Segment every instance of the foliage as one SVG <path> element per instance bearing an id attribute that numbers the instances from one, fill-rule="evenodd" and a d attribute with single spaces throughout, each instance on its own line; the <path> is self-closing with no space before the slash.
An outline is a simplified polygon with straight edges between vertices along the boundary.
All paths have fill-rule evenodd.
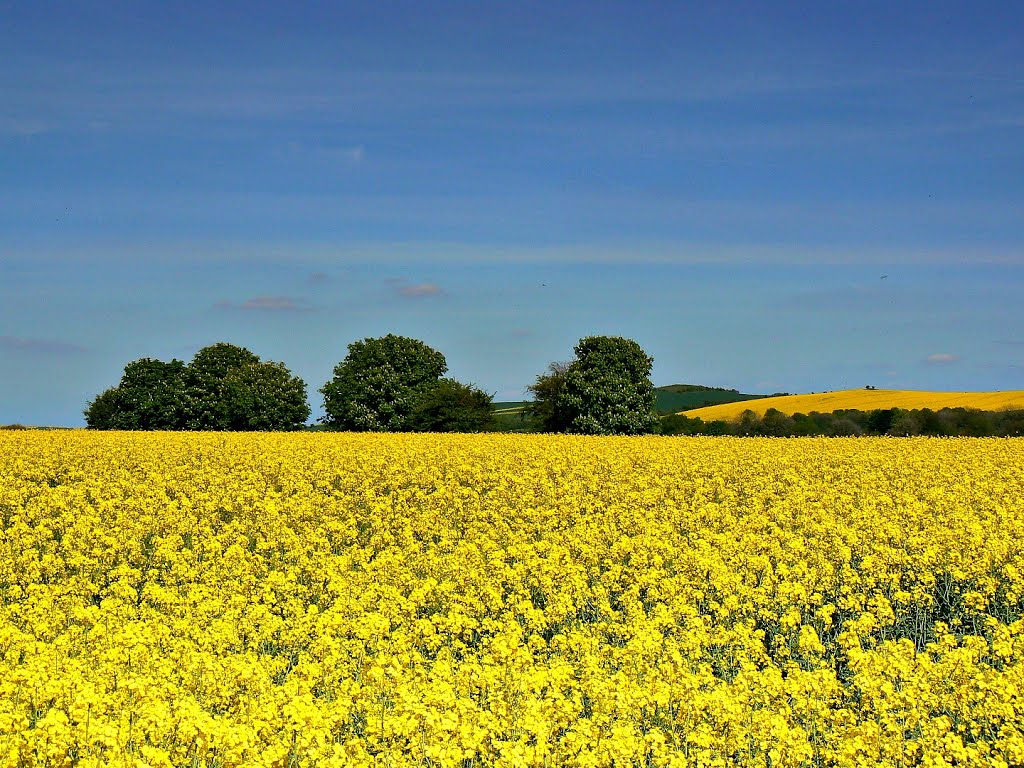
<path id="1" fill-rule="evenodd" d="M 654 409 L 655 397 L 650 378 L 652 360 L 635 341 L 618 337 L 596 336 L 581 339 L 575 348 L 576 358 L 566 370 L 564 382 L 555 400 L 555 411 L 563 414 L 568 423 L 566 431 L 583 434 L 615 434 L 634 435 L 657 431 L 659 421 Z"/>
<path id="2" fill-rule="evenodd" d="M 184 363 L 177 359 L 166 362 L 150 358 L 143 358 L 126 364 L 119 385 L 103 392 L 88 404 L 84 412 L 87 426 L 97 429 L 153 430 L 180 429 L 186 417 L 187 402 L 184 389 L 186 368 Z"/>
<path id="3" fill-rule="evenodd" d="M 712 421 L 706 422 L 699 418 L 692 418 L 684 414 L 672 414 L 661 418 L 660 433 L 666 435 L 724 435 L 729 434 L 730 426 L 728 422 L 722 421 Z"/>
<path id="4" fill-rule="evenodd" d="M 199 350 L 187 366 L 179 359 L 168 362 L 147 358 L 134 361 L 126 365 L 119 385 L 106 390 L 89 402 L 84 412 L 87 426 L 93 429 L 141 430 L 285 430 L 298 428 L 309 415 L 305 384 L 299 377 L 293 377 L 282 363 L 261 362 L 255 354 L 244 348 L 225 343 L 218 343 Z"/>
<path id="5" fill-rule="evenodd" d="M 533 399 L 528 401 L 512 401 L 495 403 L 497 430 L 505 432 L 558 432 L 567 430 L 568 422 L 554 415 L 554 402 L 569 362 L 551 363 L 547 372 L 538 376 L 536 382 L 527 388 Z M 685 410 L 705 407 L 717 404 L 758 399 L 765 395 L 739 393 L 736 389 L 683 384 L 654 387 L 656 412 L 665 419 L 673 420 L 678 413 Z"/>
<path id="6" fill-rule="evenodd" d="M 120 426 L 122 407 L 120 400 L 120 390 L 117 386 L 108 388 L 89 401 L 83 412 L 87 427 L 91 429 L 108 430 L 125 428 L 130 429 L 130 422 L 126 420 L 127 427 Z"/>
<path id="7" fill-rule="evenodd" d="M 444 378 L 417 402 L 409 423 L 412 431 L 431 432 L 459 432 L 468 433 L 490 431 L 495 427 L 494 411 L 491 395 L 472 385 L 461 383 L 453 379 Z"/>
<path id="8" fill-rule="evenodd" d="M 229 429 L 270 431 L 299 429 L 310 415 L 305 383 L 301 378 L 293 377 L 283 363 L 269 362 L 258 362 L 241 365 L 229 370 L 224 380 L 223 396 L 228 419 Z"/>
<path id="9" fill-rule="evenodd" d="M 1011 766 L 1024 764 L 1024 510 L 1024 440 L 604 438 L 528 435 L 176 434 L 24 431 L 0 433 L 0 766 L 417 766 L 810 766 Z"/>
<path id="10" fill-rule="evenodd" d="M 390 334 L 379 338 L 369 338 L 349 344 L 347 357 L 334 368 L 334 377 L 319 390 L 324 396 L 324 423 L 335 429 L 355 431 L 405 431 L 413 428 L 413 415 L 420 401 L 437 386 L 441 377 L 447 370 L 446 360 L 441 353 L 416 339 Z"/>
<path id="11" fill-rule="evenodd" d="M 173 358 L 169 363 L 147 357 L 127 364 L 118 387 L 121 417 L 129 419 L 132 425 L 126 428 L 146 430 L 163 430 L 180 428 L 186 406 L 183 392 L 186 369 L 184 362 Z"/>
<path id="12" fill-rule="evenodd" d="M 196 430 L 228 430 L 233 428 L 231 397 L 227 388 L 227 377 L 236 368 L 259 363 L 259 357 L 246 348 L 223 342 L 219 342 L 201 349 L 196 353 L 188 367 L 185 384 L 187 405 L 186 428 Z"/>
<path id="13" fill-rule="evenodd" d="M 945 408 L 935 411 L 927 408 L 910 410 L 893 408 L 868 411 L 847 409 L 826 413 L 811 412 L 788 415 L 776 409 L 768 409 L 762 416 L 748 408 L 737 421 L 729 422 L 722 420 L 706 421 L 688 414 L 676 414 L 662 419 L 662 435 L 683 435 L 790 436 L 845 436 L 868 435 L 911 436 L 915 435 L 976 437 L 993 436 L 1024 436 L 1024 410 L 1008 410 L 991 412 L 964 408 Z"/>
<path id="14" fill-rule="evenodd" d="M 738 390 L 731 388 L 715 387 L 703 385 L 689 384 L 674 384 L 655 387 L 656 391 L 661 391 L 675 393 L 679 394 L 688 393 L 718 392 L 727 395 L 739 395 Z"/>
<path id="15" fill-rule="evenodd" d="M 533 399 L 525 404 L 521 412 L 522 418 L 531 422 L 536 431 L 553 433 L 566 431 L 570 427 L 571 417 L 559 404 L 559 397 L 564 386 L 570 362 L 550 362 L 546 372 L 538 376 L 535 382 L 527 388 Z"/>

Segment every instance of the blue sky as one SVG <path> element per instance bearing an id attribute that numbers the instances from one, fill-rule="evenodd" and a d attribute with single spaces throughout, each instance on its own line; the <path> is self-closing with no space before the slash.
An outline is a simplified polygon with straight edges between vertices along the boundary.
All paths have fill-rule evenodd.
<path id="1" fill-rule="evenodd" d="M 1024 5 L 1017 3 L 415 3 L 59 3 L 0 0 L 0 422 L 79 425 L 86 400 L 117 381 L 125 362 L 142 357 L 189 359 L 198 348 L 223 339 L 284 363 L 307 381 L 316 416 L 322 386 L 352 340 L 394 332 L 420 338 L 446 354 L 452 375 L 514 400 L 550 361 L 568 359 L 581 335 L 608 334 L 633 337 L 655 358 L 654 383 L 702 383 L 758 392 L 801 392 L 864 386 L 959 390 L 1024 389 L 1024 87 Z"/>

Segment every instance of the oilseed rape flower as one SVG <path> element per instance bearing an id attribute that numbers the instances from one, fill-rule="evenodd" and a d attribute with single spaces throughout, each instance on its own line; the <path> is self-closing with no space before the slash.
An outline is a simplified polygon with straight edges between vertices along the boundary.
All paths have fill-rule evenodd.
<path id="1" fill-rule="evenodd" d="M 454 766 L 1014 766 L 1024 762 L 1024 441 L 1014 439 L 905 439 L 617 438 L 517 435 L 115 433 L 0 431 L 0 766 Z"/>

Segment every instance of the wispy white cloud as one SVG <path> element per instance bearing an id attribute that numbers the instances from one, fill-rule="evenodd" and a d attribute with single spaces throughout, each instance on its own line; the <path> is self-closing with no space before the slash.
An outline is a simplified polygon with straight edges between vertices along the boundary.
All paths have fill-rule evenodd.
<path id="1" fill-rule="evenodd" d="M 929 354 L 925 359 L 926 364 L 931 365 L 950 365 L 958 362 L 960 358 L 956 355 L 946 352 Z"/>
<path id="2" fill-rule="evenodd" d="M 366 155 L 366 151 L 364 146 L 360 145 L 339 150 L 341 157 L 349 162 L 353 164 L 358 164 L 362 163 Z"/>
<path id="3" fill-rule="evenodd" d="M 285 296 L 256 296 L 237 303 L 227 300 L 218 301 L 215 305 L 216 309 L 270 312 L 309 312 L 312 308 L 305 299 Z"/>
<path id="4" fill-rule="evenodd" d="M 806 73 L 693 72 L 691 77 L 668 76 L 656 72 L 607 74 L 598 79 L 587 74 L 507 72 L 424 71 L 302 66 L 205 67 L 140 65 L 128 69 L 86 61 L 48 61 L 28 59 L 16 69 L 25 87 L 16 91 L 25 105 L 88 114 L 95 120 L 116 113 L 128 118 L 131 105 L 143 114 L 154 112 L 244 118 L 277 117 L 301 113 L 318 115 L 347 114 L 366 116 L 367 111 L 405 112 L 442 105 L 452 107 L 536 105 L 554 103 L 585 103 L 667 101 L 693 102 L 735 99 L 752 95 L 777 94 L 867 86 L 882 76 L 850 78 Z"/>
<path id="5" fill-rule="evenodd" d="M 175 266 L 184 263 L 206 266 L 230 264 L 289 265 L 299 263 L 310 266 L 387 265 L 410 266 L 512 264 L 647 264 L 767 266 L 853 265 L 879 269 L 879 276 L 892 266 L 979 265 L 987 264 L 1012 268 L 1024 266 L 1024 258 L 1017 248 L 973 245 L 934 247 L 921 246 L 780 244 L 734 243 L 726 241 L 650 240 L 640 239 L 627 243 L 596 240 L 568 244 L 483 240 L 471 242 L 442 240 L 355 241 L 340 245 L 336 242 L 310 239 L 303 242 L 212 238 L 201 243 L 165 239 L 147 241 L 144 258 L 147 264 Z M 104 266 L 138 265 L 140 251 L 136 244 L 107 240 L 50 245 L 12 244 L 3 253 L 11 265 L 77 265 L 85 261 Z"/>
<path id="6" fill-rule="evenodd" d="M 440 286 L 434 283 L 427 282 L 396 286 L 397 293 L 401 296 L 410 298 L 439 296 L 444 293 Z"/>
<path id="7" fill-rule="evenodd" d="M 69 252 L 88 246 L 87 235 L 136 226 L 143 220 L 167 233 L 201 226 L 221 237 L 243 238 L 248 231 L 301 231 L 301 241 L 278 241 L 278 261 L 291 260 L 296 250 L 336 253 L 340 261 L 356 262 L 364 252 L 367 260 L 414 261 L 434 250 L 426 260 L 565 261 L 793 263 L 942 264 L 992 262 L 1024 264 L 1020 243 L 1021 203 L 1014 201 L 958 200 L 872 201 L 702 199 L 691 194 L 633 195 L 604 190 L 567 195 L 543 191 L 532 197 L 512 194 L 455 194 L 378 192 L 314 194 L 229 193 L 204 189 L 179 192 L 72 189 L 61 189 L 59 199 L 74 202 L 74 237 L 52 250 Z M 0 188 L 0 231 L 5 220 L 47 243 L 63 236 L 65 224 L 55 230 L 54 218 L 65 213 L 50 194 Z M 271 249 L 263 238 L 234 244 L 237 259 L 259 258 Z M 192 240 L 186 246 L 201 261 L 215 244 Z M 118 244 L 96 244 L 97 259 L 108 262 Z M 160 251 L 163 244 L 149 240 L 142 256 L 148 260 Z M 450 257 L 440 252 L 452 232 L 459 233 Z M 416 241 L 392 242 L 395 233 L 416 233 Z M 346 231 L 342 246 L 333 234 Z M 174 259 L 189 258 L 179 250 Z M 129 257 L 139 259 L 138 247 Z"/>
<path id="8" fill-rule="evenodd" d="M 16 353 L 37 354 L 57 356 L 65 356 L 81 354 L 87 351 L 85 347 L 76 344 L 58 340 L 33 338 L 28 337 L 0 336 L 0 349 Z"/>
<path id="9" fill-rule="evenodd" d="M 357 145 L 339 146 L 298 141 L 289 141 L 286 146 L 275 151 L 275 155 L 290 162 L 301 161 L 320 163 L 338 163 L 354 167 L 363 164 L 367 157 L 367 148 L 361 144 Z"/>
<path id="10" fill-rule="evenodd" d="M 24 118 L 0 115 L 0 135 L 19 136 L 32 136 L 46 133 L 51 127 L 43 120 L 31 118 Z"/>
<path id="11" fill-rule="evenodd" d="M 144 125 L 166 129 L 169 114 L 181 119 L 278 120 L 294 117 L 331 120 L 357 118 L 362 121 L 455 110 L 466 112 L 560 105 L 642 104 L 681 105 L 801 97 L 820 99 L 842 92 L 861 96 L 879 91 L 916 93 L 929 87 L 964 90 L 978 87 L 977 79 L 951 80 L 949 74 L 879 69 L 856 74 L 791 68 L 772 71 L 740 65 L 714 71 L 695 66 L 608 73 L 598 77 L 586 72 L 465 71 L 353 68 L 322 66 L 243 66 L 211 68 L 181 65 L 140 65 L 127 68 L 90 61 L 54 61 L 22 56 L 22 61 L 8 68 L 20 78 L 6 82 L 0 72 L 0 85 L 14 97 L 18 114 L 81 130 L 99 122 L 122 128 Z M 1001 93 L 1009 91 L 1015 84 L 992 81 L 987 87 Z M 921 116 L 920 125 L 936 124 L 933 116 Z"/>

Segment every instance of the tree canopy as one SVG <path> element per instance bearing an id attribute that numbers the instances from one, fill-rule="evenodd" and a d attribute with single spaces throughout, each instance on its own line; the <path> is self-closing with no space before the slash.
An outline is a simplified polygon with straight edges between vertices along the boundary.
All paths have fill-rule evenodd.
<path id="1" fill-rule="evenodd" d="M 348 344 L 348 355 L 334 367 L 333 378 L 322 387 L 325 415 L 321 421 L 330 428 L 355 431 L 410 431 L 413 427 L 413 416 L 422 399 L 438 385 L 441 377 L 447 370 L 447 362 L 442 354 L 421 341 L 407 337 L 390 334 L 379 338 L 368 338 Z"/>
<path id="2" fill-rule="evenodd" d="M 479 432 L 493 430 L 495 423 L 494 412 L 491 395 L 470 384 L 465 384 L 449 378 L 440 380 L 436 386 L 425 394 L 417 404 L 413 412 L 410 424 L 415 431 L 432 432 Z"/>
<path id="3" fill-rule="evenodd" d="M 659 419 L 655 411 L 655 393 L 650 378 L 653 360 L 635 341 L 621 337 L 593 336 L 581 339 L 574 349 L 577 358 L 569 364 L 554 403 L 554 411 L 566 424 L 565 431 L 582 434 L 618 434 L 631 435 L 657 432 Z"/>
<path id="4" fill-rule="evenodd" d="M 246 348 L 223 342 L 219 342 L 200 349 L 196 354 L 188 367 L 185 379 L 185 395 L 187 402 L 186 428 L 196 430 L 227 430 L 239 427 L 232 427 L 231 399 L 227 387 L 228 375 L 235 369 L 259 363 L 259 357 Z"/>
<path id="5" fill-rule="evenodd" d="M 282 363 L 263 362 L 248 349 L 225 343 L 217 343 L 199 350 L 188 365 L 179 360 L 165 362 L 145 357 L 127 364 L 119 384 L 106 390 L 89 402 L 84 412 L 87 426 L 94 429 L 153 430 L 291 430 L 300 428 L 309 416 L 305 382 L 291 374 Z"/>
<path id="6" fill-rule="evenodd" d="M 124 425 L 118 428 L 149 430 L 165 430 L 178 428 L 184 416 L 186 406 L 183 389 L 186 366 L 184 362 L 176 359 L 166 362 L 150 358 L 143 358 L 126 364 L 118 389 L 117 400 L 119 404 L 117 419 L 124 420 Z"/>
<path id="7" fill-rule="evenodd" d="M 272 431 L 297 429 L 303 425 L 310 414 L 305 383 L 301 378 L 293 377 L 283 363 L 269 361 L 250 363 L 232 368 L 224 378 L 223 399 L 228 421 L 227 429 Z"/>
<path id="8" fill-rule="evenodd" d="M 559 396 L 562 390 L 570 364 L 569 362 L 550 362 L 545 373 L 537 375 L 535 383 L 526 387 L 533 398 L 524 408 L 523 415 L 531 419 L 535 428 L 543 432 L 563 432 L 567 430 L 572 418 L 559 404 Z"/>

